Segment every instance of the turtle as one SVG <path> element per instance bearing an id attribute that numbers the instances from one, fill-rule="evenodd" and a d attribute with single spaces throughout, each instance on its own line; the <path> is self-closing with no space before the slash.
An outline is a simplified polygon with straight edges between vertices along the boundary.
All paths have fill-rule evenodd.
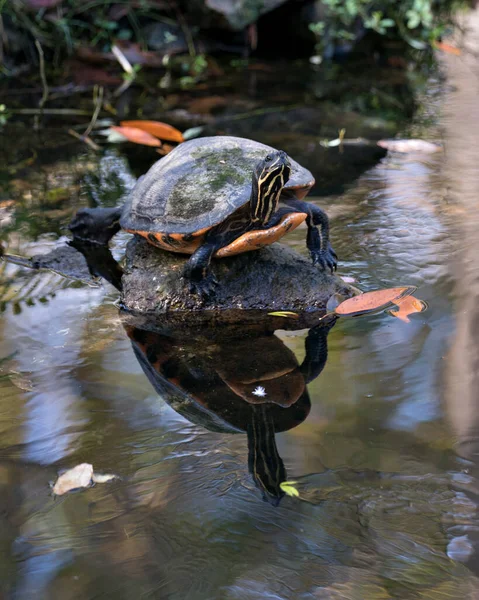
<path id="1" fill-rule="evenodd" d="M 319 207 L 303 200 L 315 182 L 313 175 L 284 152 L 253 140 L 230 136 L 214 136 L 190 140 L 179 145 L 153 165 L 145 175 L 139 178 L 124 206 L 112 208 L 88 208 L 79 210 L 69 226 L 74 238 L 106 244 L 119 229 L 144 237 L 152 245 L 165 250 L 192 255 L 185 265 L 183 275 L 188 283 L 190 291 L 204 297 L 212 296 L 218 282 L 210 270 L 211 257 L 225 257 L 257 249 L 272 243 L 305 221 L 307 225 L 307 244 L 313 263 L 332 272 L 336 269 L 337 257 L 329 241 L 329 221 L 325 212 Z"/>
<path id="2" fill-rule="evenodd" d="M 263 499 L 276 507 L 284 495 L 280 484 L 287 480 L 287 473 L 275 443 L 275 433 L 289 430 L 301 424 L 309 415 L 311 404 L 306 385 L 320 374 L 325 365 L 327 357 L 327 336 L 336 321 L 334 317 L 317 325 L 309 331 L 305 344 L 306 356 L 300 366 L 294 354 L 273 332 L 256 331 L 247 336 L 238 337 L 238 331 L 225 329 L 219 333 L 208 328 L 195 330 L 193 334 L 183 328 L 179 330 L 172 329 L 167 323 L 151 323 L 152 329 L 145 329 L 145 323 L 140 320 L 137 327 L 131 320 L 124 324 L 135 355 L 148 379 L 163 400 L 188 420 L 211 431 L 226 433 L 246 433 L 248 444 L 248 466 L 254 482 L 261 492 Z"/>

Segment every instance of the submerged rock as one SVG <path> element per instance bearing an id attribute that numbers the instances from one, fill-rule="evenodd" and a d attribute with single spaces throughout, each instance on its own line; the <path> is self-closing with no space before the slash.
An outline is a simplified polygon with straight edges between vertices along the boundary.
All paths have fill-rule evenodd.
<path id="1" fill-rule="evenodd" d="M 284 311 L 324 313 L 328 299 L 336 292 L 349 299 L 357 291 L 336 276 L 323 271 L 311 264 L 310 260 L 287 247 L 277 243 L 263 249 L 213 261 L 212 270 L 219 282 L 214 299 L 203 300 L 189 292 L 182 277 L 183 268 L 188 257 L 155 249 L 144 240 L 135 238 L 128 243 L 125 270 L 122 280 L 122 302 L 125 309 L 137 314 L 151 315 L 165 312 L 179 314 L 194 311 L 195 316 L 203 315 L 207 320 L 209 311 L 214 311 L 216 320 L 234 321 L 238 319 L 237 311 Z M 242 319 L 247 318 L 248 314 L 242 313 Z"/>

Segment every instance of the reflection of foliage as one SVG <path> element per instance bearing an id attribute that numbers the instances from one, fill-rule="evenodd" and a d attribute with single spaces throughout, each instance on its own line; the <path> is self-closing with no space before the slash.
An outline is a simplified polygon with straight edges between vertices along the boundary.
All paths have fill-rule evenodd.
<path id="1" fill-rule="evenodd" d="M 426 49 L 430 43 L 439 39 L 452 24 L 452 15 L 455 10 L 465 3 L 458 0 L 323 0 L 322 4 L 328 8 L 325 20 L 310 24 L 309 28 L 317 38 L 317 50 L 320 54 L 324 52 L 326 44 L 339 40 L 354 41 L 357 31 L 362 27 L 382 35 L 387 35 L 400 38 L 416 49 Z"/>
<path id="2" fill-rule="evenodd" d="M 82 282 L 69 280 L 53 272 L 44 272 L 26 271 L 21 275 L 17 272 L 12 272 L 6 262 L 0 262 L 0 312 L 4 312 L 9 304 L 12 306 L 14 314 L 20 314 L 24 308 L 38 304 L 46 304 L 59 291 L 67 288 L 84 287 Z"/>

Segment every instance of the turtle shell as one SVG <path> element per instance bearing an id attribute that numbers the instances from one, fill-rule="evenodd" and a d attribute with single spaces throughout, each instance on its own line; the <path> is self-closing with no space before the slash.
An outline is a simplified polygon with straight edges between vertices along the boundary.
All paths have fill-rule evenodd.
<path id="1" fill-rule="evenodd" d="M 217 136 L 200 138 L 182 143 L 167 155 L 155 163 L 145 175 L 139 179 L 126 204 L 120 223 L 123 229 L 133 233 L 139 233 L 154 243 L 155 234 L 164 234 L 169 237 L 177 233 L 183 236 L 203 234 L 210 228 L 224 220 L 250 200 L 253 172 L 255 165 L 274 149 L 269 146 L 247 139 L 228 136 Z M 295 190 L 297 197 L 303 198 L 315 182 L 312 174 L 291 158 L 291 176 L 284 189 Z M 175 237 L 172 237 L 170 246 L 174 246 Z"/>

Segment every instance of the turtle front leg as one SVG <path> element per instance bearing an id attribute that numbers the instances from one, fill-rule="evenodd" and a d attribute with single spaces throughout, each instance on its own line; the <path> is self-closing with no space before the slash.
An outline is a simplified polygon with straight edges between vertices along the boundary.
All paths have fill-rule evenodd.
<path id="1" fill-rule="evenodd" d="M 194 252 L 184 267 L 183 276 L 187 282 L 190 292 L 198 295 L 202 298 L 207 298 L 213 295 L 218 282 L 214 275 L 210 272 L 210 265 L 213 255 L 218 248 L 218 244 L 205 242 Z"/>
<path id="2" fill-rule="evenodd" d="M 109 240 L 120 230 L 120 226 L 119 222 L 122 214 L 122 207 L 117 207 L 113 208 L 85 208 L 78 211 L 68 226 L 73 235 L 74 239 L 104 245 L 108 244 Z"/>
<path id="3" fill-rule="evenodd" d="M 307 214 L 306 223 L 308 228 L 307 237 L 307 247 L 310 253 L 314 265 L 319 265 L 324 271 L 327 267 L 333 272 L 337 267 L 337 256 L 332 247 L 329 240 L 329 220 L 327 214 L 319 207 L 309 202 L 299 200 L 295 198 L 289 198 L 284 200 L 285 204 L 296 212 L 302 212 Z"/>

